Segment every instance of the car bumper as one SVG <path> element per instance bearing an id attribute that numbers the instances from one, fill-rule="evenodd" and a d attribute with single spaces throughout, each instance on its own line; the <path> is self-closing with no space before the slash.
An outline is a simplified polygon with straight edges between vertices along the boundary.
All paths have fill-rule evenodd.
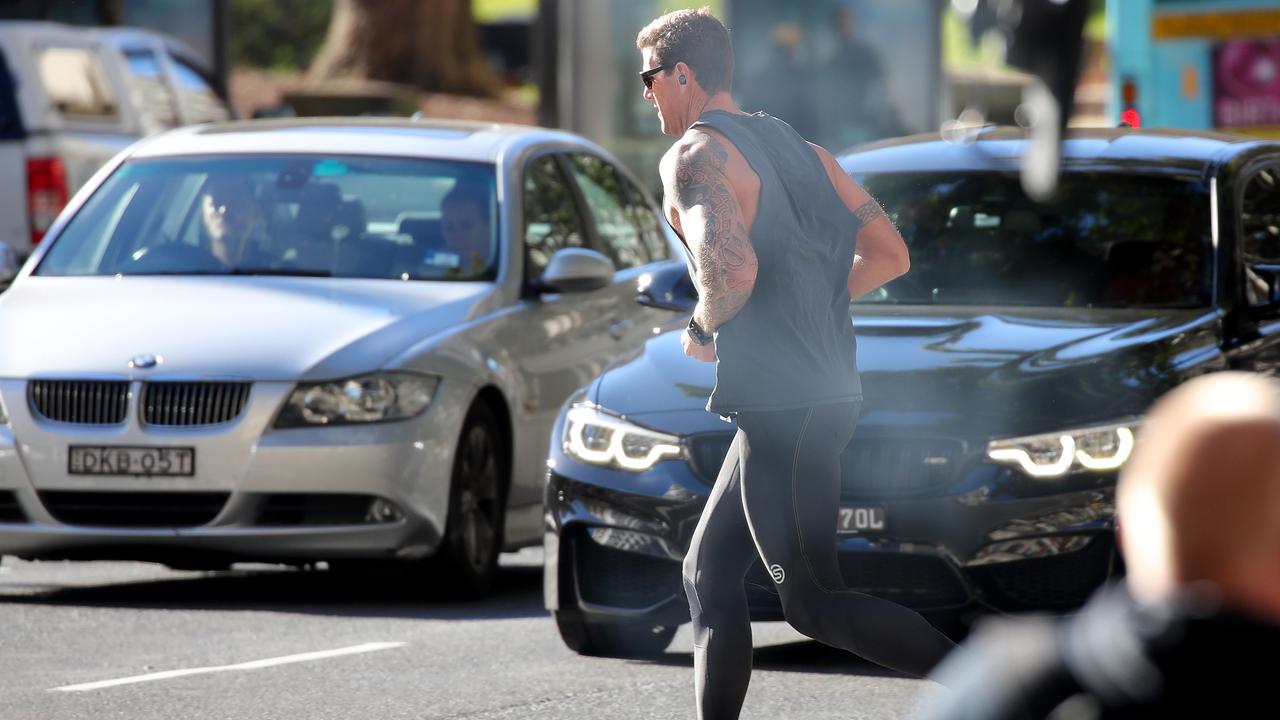
<path id="1" fill-rule="evenodd" d="M 237 421 L 213 428 L 184 430 L 140 428 L 134 421 L 114 430 L 86 429 L 40 421 L 9 395 L 11 426 L 0 427 L 0 553 L 32 558 L 118 559 L 162 560 L 207 555 L 230 560 L 293 561 L 370 558 L 409 559 L 430 556 L 440 543 L 446 518 L 457 418 L 435 406 L 416 419 L 363 426 L 272 429 L 273 415 L 292 385 L 256 383 L 250 405 Z M 195 475 L 188 477 L 85 476 L 68 473 L 68 454 L 70 445 L 194 447 Z M 436 397 L 437 405 L 452 398 Z"/>
<path id="2" fill-rule="evenodd" d="M 970 471 L 938 496 L 912 499 L 859 499 L 842 505 L 873 505 L 884 509 L 888 521 L 886 533 L 835 536 L 838 558 L 848 588 L 897 601 L 922 612 L 991 608 L 1008 611 L 1065 609 L 1079 605 L 1107 578 L 1118 571 L 1113 528 L 1113 488 L 1104 483 L 1023 497 L 1010 496 L 998 481 L 1002 474 L 988 466 Z M 548 608 L 582 613 L 598 620 L 642 621 L 665 625 L 689 620 L 681 578 L 681 564 L 710 488 L 684 461 L 667 461 L 640 475 L 585 465 L 554 451 L 546 487 L 545 600 Z M 780 619 L 780 604 L 764 569 L 757 563 L 745 578 L 748 601 L 755 619 Z"/>

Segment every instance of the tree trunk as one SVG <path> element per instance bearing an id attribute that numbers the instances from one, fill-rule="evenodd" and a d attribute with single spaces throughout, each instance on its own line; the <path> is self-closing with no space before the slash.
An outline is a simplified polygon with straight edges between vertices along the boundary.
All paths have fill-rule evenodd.
<path id="1" fill-rule="evenodd" d="M 488 96 L 494 93 L 496 85 L 478 45 L 469 0 L 335 0 L 326 38 L 306 75 L 309 82 L 342 79 L 366 79 L 407 84 L 429 91 Z"/>

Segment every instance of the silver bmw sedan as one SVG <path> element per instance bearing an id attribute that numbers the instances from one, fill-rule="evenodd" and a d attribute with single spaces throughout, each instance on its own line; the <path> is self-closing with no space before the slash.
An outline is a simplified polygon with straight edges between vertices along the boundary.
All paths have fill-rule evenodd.
<path id="1" fill-rule="evenodd" d="M 0 553 L 30 558 L 155 560 L 177 567 L 218 567 L 240 560 L 367 565 L 396 560 L 425 582 L 474 596 L 490 587 L 499 551 L 539 543 L 549 430 L 564 399 L 614 361 L 637 350 L 656 327 L 680 321 L 674 313 L 634 302 L 638 280 L 684 265 L 650 195 L 604 150 L 572 134 L 535 128 L 397 120 L 248 121 L 178 130 L 141 142 L 114 159 L 72 200 L 0 302 Z"/>

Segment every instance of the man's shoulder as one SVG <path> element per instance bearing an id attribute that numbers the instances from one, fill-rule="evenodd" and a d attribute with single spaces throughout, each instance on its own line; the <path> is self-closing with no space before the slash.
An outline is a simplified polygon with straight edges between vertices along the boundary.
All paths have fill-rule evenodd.
<path id="1" fill-rule="evenodd" d="M 723 168 L 731 144 L 725 137 L 716 131 L 703 128 L 691 128 L 666 151 L 660 162 L 660 170 L 665 177 L 674 177 L 681 166 L 709 163 Z"/>

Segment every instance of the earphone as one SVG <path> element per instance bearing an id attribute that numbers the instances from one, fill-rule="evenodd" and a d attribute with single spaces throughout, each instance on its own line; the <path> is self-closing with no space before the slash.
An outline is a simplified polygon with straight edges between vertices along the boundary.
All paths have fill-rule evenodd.
<path id="1" fill-rule="evenodd" d="M 678 81 L 680 85 L 684 85 L 687 84 L 686 76 L 682 74 L 678 76 Z"/>

